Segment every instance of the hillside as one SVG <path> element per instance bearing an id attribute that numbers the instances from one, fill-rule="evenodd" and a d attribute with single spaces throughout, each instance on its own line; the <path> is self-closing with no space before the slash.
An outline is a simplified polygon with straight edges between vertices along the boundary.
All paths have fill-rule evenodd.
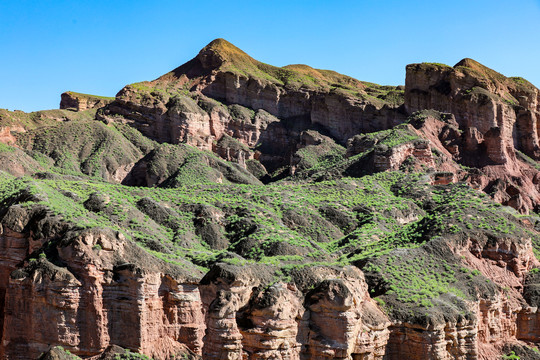
<path id="1" fill-rule="evenodd" d="M 194 59 L 154 80 L 124 86 L 114 99 L 71 92 L 62 93 L 61 109 L 31 113 L 0 111 L 0 346 L 2 359 L 171 359 L 175 358 L 208 359 L 538 359 L 540 279 L 540 148 L 537 121 L 540 115 L 540 91 L 523 78 L 509 78 L 468 58 L 453 66 L 429 63 L 407 65 L 405 86 L 392 87 L 363 82 L 335 72 L 298 65 L 277 67 L 262 63 L 225 40 L 218 38 L 202 49 Z"/>

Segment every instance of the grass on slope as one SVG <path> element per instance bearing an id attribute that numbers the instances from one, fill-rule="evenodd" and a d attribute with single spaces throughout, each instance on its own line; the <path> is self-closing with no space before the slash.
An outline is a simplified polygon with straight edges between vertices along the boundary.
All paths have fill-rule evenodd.
<path id="1" fill-rule="evenodd" d="M 57 125 L 59 121 L 78 121 L 91 120 L 95 118 L 96 110 L 92 109 L 79 112 L 75 112 L 67 110 L 46 110 L 28 113 L 21 111 L 9 111 L 5 109 L 0 109 L 0 126 L 11 126 L 22 127 L 27 130 L 45 126 L 52 126 Z"/>
<path id="2" fill-rule="evenodd" d="M 226 251 L 239 253 L 246 261 L 255 261 L 277 265 L 287 271 L 307 263 L 323 263 L 346 264 L 381 257 L 398 248 L 417 248 L 434 238 L 475 231 L 511 237 L 522 236 L 533 237 L 536 251 L 540 248 L 540 242 L 535 232 L 522 229 L 512 214 L 504 215 L 499 206 L 465 186 L 457 185 L 433 190 L 424 183 L 420 175 L 408 176 L 398 172 L 377 174 L 359 179 L 347 179 L 310 184 L 232 185 L 192 185 L 171 189 L 149 188 L 133 188 L 96 181 L 16 179 L 2 182 L 0 189 L 1 198 L 5 199 L 27 187 L 34 193 L 46 195 L 45 204 L 58 214 L 82 227 L 109 227 L 122 232 L 148 248 L 150 252 L 168 261 L 181 264 L 186 258 L 202 266 L 208 266 Z M 203 213 L 222 213 L 219 228 L 228 243 L 224 250 L 212 249 L 200 227 L 200 222 L 207 224 L 216 221 Z M 156 223 L 151 215 L 140 212 L 137 205 L 143 198 L 148 198 L 166 208 L 174 210 L 172 217 L 165 225 Z M 93 212 L 87 210 L 83 204 L 92 193 L 106 194 L 109 200 L 101 210 Z M 331 240 L 336 231 L 342 231 L 343 238 Z M 424 210 L 428 203 L 436 208 L 429 211 Z M 410 199 L 406 194 L 423 194 Z M 328 226 L 321 226 L 321 221 L 328 221 Z M 291 211 L 295 222 L 290 221 Z M 326 234 L 332 228 L 334 233 Z"/>
<path id="3" fill-rule="evenodd" d="M 65 93 L 73 97 L 87 99 L 92 99 L 113 101 L 116 98 L 114 97 L 109 97 L 97 95 L 88 94 L 75 92 L 71 91 L 68 91 Z"/>
<path id="4" fill-rule="evenodd" d="M 111 179 L 111 173 L 120 166 L 132 163 L 142 157 L 141 152 L 116 129 L 95 121 L 80 121 L 65 123 L 61 125 L 42 128 L 19 135 L 18 142 L 21 147 L 28 150 L 50 158 L 54 161 L 54 165 L 66 173 L 78 175 L 82 173 L 90 176 Z"/>

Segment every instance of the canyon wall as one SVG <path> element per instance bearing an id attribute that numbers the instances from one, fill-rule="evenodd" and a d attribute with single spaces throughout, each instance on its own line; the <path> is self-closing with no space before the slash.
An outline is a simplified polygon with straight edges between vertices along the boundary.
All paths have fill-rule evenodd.
<path id="1" fill-rule="evenodd" d="M 63 222 L 43 208 L 25 209 L 14 204 L 3 218 L 0 239 L 0 276 L 2 335 L 1 357 L 11 359 L 36 358 L 54 344 L 82 357 L 99 355 L 113 344 L 159 359 L 167 359 L 173 356 L 203 354 L 205 358 L 227 359 L 312 358 L 348 358 L 382 359 L 388 335 L 389 320 L 370 299 L 362 273 L 356 268 L 320 270 L 317 286 L 305 296 L 293 284 L 277 283 L 265 288 L 271 273 L 263 267 L 253 266 L 248 268 L 218 263 L 198 284 L 196 269 L 180 269 L 157 260 L 114 231 L 94 229 L 70 231 Z"/>
<path id="2" fill-rule="evenodd" d="M 453 243 L 453 251 L 470 267 L 489 275 L 496 287 L 482 293 L 479 300 L 469 302 L 467 314 L 453 316 L 449 313 L 417 323 L 390 319 L 370 297 L 363 273 L 356 267 L 335 267 L 317 266 L 298 271 L 291 282 L 273 282 L 273 269 L 267 265 L 234 265 L 218 263 L 204 276 L 195 268 L 173 266 L 155 258 L 117 232 L 101 229 L 76 230 L 41 206 L 26 208 L 13 204 L 3 216 L 0 237 L 0 277 L 2 336 L 1 356 L 10 360 L 36 358 L 54 343 L 82 357 L 98 356 L 113 344 L 159 359 L 168 359 L 174 356 L 209 359 L 391 359 L 492 359 L 505 343 L 520 340 L 538 342 L 538 308 L 528 305 L 522 298 L 524 276 L 533 267 L 538 265 L 529 239 L 515 240 L 476 238 Z M 308 278 L 312 288 L 302 288 Z"/>
<path id="3" fill-rule="evenodd" d="M 477 168 L 481 171 L 468 177 L 474 186 L 492 195 L 495 200 L 515 208 L 524 213 L 534 210 L 540 203 L 540 196 L 538 182 L 539 172 L 531 159 L 539 159 L 538 120 L 540 116 L 540 91 L 523 78 L 508 78 L 470 59 L 464 59 L 454 67 L 438 64 L 414 64 L 406 66 L 405 107 L 410 115 L 432 109 L 439 112 L 440 125 L 434 125 L 433 119 L 421 125 L 421 130 L 440 150 L 449 152 L 449 157 L 462 165 Z M 430 136 L 435 126 L 439 129 L 438 134 Z"/>

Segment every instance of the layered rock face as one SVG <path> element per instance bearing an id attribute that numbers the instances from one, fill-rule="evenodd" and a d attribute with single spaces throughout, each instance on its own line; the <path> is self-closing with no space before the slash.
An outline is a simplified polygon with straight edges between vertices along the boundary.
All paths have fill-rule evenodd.
<path id="1" fill-rule="evenodd" d="M 16 128 L 10 127 L 0 127 L 0 142 L 6 144 L 10 145 L 15 144 L 16 140 L 15 136 L 13 136 L 12 131 L 23 131 L 25 130 L 20 127 L 14 127 Z"/>
<path id="2" fill-rule="evenodd" d="M 438 304 L 439 310 L 433 312 L 427 307 L 424 319 L 413 322 L 409 319 L 398 316 L 389 328 L 390 334 L 385 355 L 387 359 L 479 359 L 486 360 L 499 358 L 504 344 L 522 341 L 537 343 L 537 339 L 533 333 L 537 325 L 537 307 L 526 302 L 523 296 L 524 277 L 530 269 L 536 267 L 540 264 L 533 254 L 531 243 L 525 239 L 520 242 L 502 238 L 489 239 L 484 236 L 473 238 L 464 238 L 456 242 L 448 243 L 453 253 L 458 256 L 466 266 L 478 274 L 483 274 L 488 278 L 475 284 L 478 298 L 472 301 L 461 302 L 450 293 L 443 303 Z M 473 276 L 469 276 L 467 281 L 472 281 Z"/>
<path id="3" fill-rule="evenodd" d="M 197 283 L 197 269 L 179 269 L 155 259 L 116 232 L 96 229 L 72 231 L 68 225 L 40 206 L 28 208 L 12 205 L 2 219 L 0 258 L 0 290 L 2 294 L 2 356 L 9 359 L 35 358 L 49 349 L 49 344 L 56 344 L 82 357 L 97 356 L 114 344 L 160 359 L 168 359 L 174 356 L 201 356 L 205 359 L 400 359 L 492 359 L 506 342 L 522 340 L 537 342 L 538 308 L 527 304 L 521 296 L 524 276 L 532 267 L 540 265 L 532 253 L 530 240 L 491 239 L 480 237 L 456 242 L 452 250 L 470 267 L 488 275 L 498 287 L 492 287 L 492 294 L 484 289 L 480 300 L 466 305 L 471 315 L 446 315 L 425 324 L 391 321 L 370 297 L 363 273 L 355 267 L 315 267 L 292 275 L 303 280 L 297 283 L 316 284 L 312 290 L 302 289 L 291 283 L 278 282 L 268 286 L 274 272 L 266 265 L 238 266 L 218 263 Z"/>
<path id="4" fill-rule="evenodd" d="M 228 103 L 235 103 L 254 109 L 263 109 L 281 119 L 307 118 L 312 124 L 321 125 L 342 144 L 350 137 L 361 132 L 370 132 L 387 128 L 400 122 L 404 118 L 396 110 L 399 105 L 395 106 L 369 101 L 367 96 L 362 96 L 358 92 L 364 92 L 368 86 L 358 81 L 332 72 L 314 69 L 304 65 L 292 65 L 279 69 L 260 63 L 221 38 L 207 45 L 193 61 L 190 69 L 201 69 L 204 76 L 193 83 L 193 89 L 213 98 L 220 99 Z M 155 81 L 171 81 L 171 77 L 166 75 Z M 173 72 L 176 77 L 185 70 L 181 67 Z M 231 71 L 232 66 L 240 67 L 241 72 Z M 301 77 L 310 76 L 309 82 L 302 82 Z M 188 79 L 192 79 L 193 73 L 185 72 Z M 356 93 L 341 90 L 350 90 L 355 89 Z"/>
<path id="5" fill-rule="evenodd" d="M 418 140 L 420 141 L 411 142 L 388 149 L 382 148 L 376 149 L 374 156 L 374 167 L 376 171 L 398 170 L 407 158 L 412 157 L 419 160 L 420 163 L 426 166 L 434 168 L 435 166 L 429 145 L 426 141 Z"/>
<path id="6" fill-rule="evenodd" d="M 98 118 L 107 121 L 127 122 L 147 136 L 160 142 L 185 143 L 214 152 L 223 158 L 246 167 L 246 160 L 256 160 L 264 165 L 262 172 L 272 172 L 284 166 L 296 167 L 290 160 L 301 143 L 303 131 L 315 130 L 341 144 L 358 134 L 388 129 L 405 121 L 407 116 L 430 108 L 446 115 L 442 125 L 423 126 L 419 134 L 431 143 L 416 142 L 386 151 L 380 148 L 373 165 L 375 171 L 396 170 L 410 156 L 416 157 L 424 166 L 447 174 L 434 176 L 434 183 L 446 183 L 466 178 L 475 186 L 492 195 L 497 201 L 526 213 L 534 209 L 540 202 L 537 170 L 528 163 L 527 156 L 536 159 L 540 156 L 538 140 L 539 90 L 522 78 L 507 78 L 468 58 L 453 67 L 436 64 L 414 64 L 407 67 L 404 106 L 401 99 L 393 102 L 390 94 L 399 96 L 401 89 L 377 88 L 339 74 L 300 65 L 278 68 L 258 62 L 226 41 L 218 39 L 207 46 L 191 61 L 153 81 L 129 85 L 120 91 L 115 101 L 99 111 Z M 435 165 L 430 151 L 434 146 L 447 156 Z M 480 168 L 480 173 L 466 175 L 455 162 L 466 166 Z"/>
<path id="7" fill-rule="evenodd" d="M 84 111 L 90 109 L 97 109 L 102 107 L 112 102 L 115 98 L 110 98 L 99 96 L 77 93 L 69 91 L 61 94 L 60 109 L 64 109 L 78 111 Z"/>
<path id="8" fill-rule="evenodd" d="M 535 159 L 539 158 L 538 126 L 540 90 L 522 78 L 508 78 L 470 59 L 465 59 L 453 67 L 436 64 L 415 64 L 407 66 L 405 93 L 405 107 L 410 114 L 427 109 L 433 109 L 445 114 L 446 126 L 439 126 L 441 131 L 438 136 L 445 149 L 450 152 L 453 159 L 464 165 L 480 168 L 482 173 L 473 176 L 476 186 L 489 193 L 498 201 L 524 212 L 534 209 L 539 203 L 538 170 L 527 161 L 527 156 Z"/>
<path id="9" fill-rule="evenodd" d="M 217 265 L 201 282 L 201 289 L 203 300 L 208 305 L 207 322 L 208 327 L 205 339 L 204 358 L 211 359 L 354 359 L 383 359 L 389 334 L 388 327 L 390 323 L 388 319 L 369 297 L 366 284 L 361 272 L 355 268 L 335 269 L 329 272 L 321 267 L 317 286 L 304 296 L 293 284 L 277 283 L 265 289 L 252 287 L 261 282 L 261 276 L 252 270 L 239 271 L 225 265 Z"/>
<path id="10" fill-rule="evenodd" d="M 526 334 L 530 334 L 531 328 L 536 327 L 534 316 L 528 318 L 532 313 L 536 313 L 537 309 L 530 306 L 523 297 L 523 287 L 525 280 L 525 276 L 530 269 L 540 264 L 532 252 L 532 244 L 524 239 L 520 242 L 512 241 L 502 238 L 496 240 L 477 238 L 466 241 L 463 247 L 456 250 L 464 259 L 465 263 L 473 269 L 479 271 L 500 288 L 493 296 L 480 299 L 473 309 L 477 319 L 479 359 L 489 359 L 496 355 L 503 344 L 512 340 L 537 341 L 529 338 Z"/>
<path id="11" fill-rule="evenodd" d="M 506 164 L 516 149 L 534 158 L 538 158 L 539 147 L 537 121 L 539 114 L 539 90 L 522 78 L 508 78 L 470 59 L 464 59 L 453 68 L 445 66 L 425 64 L 407 65 L 405 105 L 409 113 L 429 109 L 453 114 L 459 126 L 465 132 L 466 140 L 478 134 L 485 143 L 488 157 L 492 164 Z"/>
<path id="12" fill-rule="evenodd" d="M 383 98 L 390 93 L 399 95 L 402 90 L 390 87 L 382 92 L 379 99 L 369 94 L 373 90 L 357 80 L 332 72 L 313 69 L 304 65 L 279 68 L 260 63 L 226 41 L 219 38 L 203 49 L 196 58 L 171 72 L 151 82 L 128 85 L 117 94 L 116 100 L 99 113 L 98 117 L 107 121 L 124 121 L 133 125 L 145 135 L 160 142 L 178 143 L 183 142 L 206 150 L 216 150 L 215 145 L 226 135 L 232 137 L 252 150 L 247 153 L 218 148 L 217 153 L 241 163 L 247 158 L 255 157 L 272 169 L 285 165 L 296 146 L 300 132 L 310 129 L 318 129 L 342 143 L 356 134 L 387 129 L 405 120 L 400 100 L 394 103 Z M 295 82 L 289 79 L 301 79 Z"/>
<path id="13" fill-rule="evenodd" d="M 117 101 L 108 106 L 101 116 L 108 121 L 123 121 L 138 129 L 144 135 L 162 142 L 166 142 L 174 144 L 183 143 L 194 146 L 200 149 L 214 151 L 225 159 L 239 163 L 245 166 L 246 159 L 261 158 L 271 167 L 284 163 L 292 146 L 295 134 L 289 130 L 275 117 L 263 110 L 254 111 L 238 105 L 226 106 L 202 95 L 195 99 L 184 95 L 180 95 L 167 99 L 156 97 L 151 93 L 143 93 L 142 101 L 139 92 L 135 91 L 128 86 L 119 93 Z M 123 115 L 119 120 L 115 120 L 114 115 Z M 264 156 L 259 155 L 261 150 L 265 151 Z"/>
<path id="14" fill-rule="evenodd" d="M 382 359 L 388 337 L 389 320 L 369 297 L 362 273 L 356 268 L 336 269 L 329 272 L 323 268 L 317 274 L 320 284 L 306 295 L 290 284 L 277 283 L 267 288 L 259 287 L 270 279 L 272 273 L 262 267 L 243 268 L 224 264 L 217 264 L 198 285 L 193 276 L 198 276 L 195 269 L 180 271 L 153 258 L 119 234 L 108 230 L 70 231 L 66 224 L 40 207 L 28 209 L 13 205 L 3 218 L 0 255 L 0 289 L 2 296 L 2 357 L 10 359 L 33 359 L 49 349 L 49 344 L 56 344 L 73 353 L 85 357 L 99 355 L 112 344 L 137 351 L 157 359 L 167 359 L 177 356 L 203 355 L 204 359 L 267 359 L 276 358 Z"/>
<path id="15" fill-rule="evenodd" d="M 68 231 L 66 225 L 42 208 L 24 209 L 16 206 L 11 208 L 2 220 L 1 284 L 0 289 L 3 295 L 2 312 L 3 316 L 1 353 L 3 358 L 14 359 L 36 358 L 53 344 L 61 345 L 77 355 L 88 356 L 100 354 L 112 343 L 161 359 L 184 353 L 200 352 L 204 330 L 203 310 L 193 270 L 183 273 L 158 261 L 117 233 L 107 230 Z M 57 244 L 44 249 L 42 245 L 51 241 Z"/>
<path id="16" fill-rule="evenodd" d="M 357 133 L 379 131 L 393 126 L 404 120 L 404 116 L 393 107 L 385 106 L 380 107 L 342 92 L 301 89 L 293 89 L 261 81 L 254 80 L 239 74 L 227 73 L 216 74 L 195 88 L 199 91 L 212 98 L 222 99 L 228 103 L 236 103 L 254 109 L 263 109 L 281 119 L 305 118 L 313 125 L 318 125 L 328 130 L 329 134 L 342 143 Z"/>
<path id="17" fill-rule="evenodd" d="M 158 359 L 329 359 L 360 360 L 393 359 L 484 360 L 499 358 L 506 343 L 536 345 L 540 340 L 540 280 L 533 276 L 540 265 L 532 251 L 539 220 L 533 216 L 506 223 L 510 209 L 483 213 L 482 199 L 471 196 L 445 209 L 441 195 L 458 187 L 429 187 L 463 180 L 492 196 L 496 201 L 526 214 L 540 205 L 540 174 L 533 159 L 540 159 L 539 132 L 540 95 L 538 89 L 520 78 L 507 78 L 467 58 L 453 68 L 434 64 L 408 65 L 404 105 L 402 88 L 370 85 L 332 72 L 299 65 L 277 68 L 258 62 L 224 40 L 216 40 L 203 49 L 195 59 L 154 81 L 128 85 L 113 100 L 73 93 L 62 94 L 61 108 L 80 111 L 98 109 L 96 118 L 108 124 L 67 120 L 63 131 L 28 131 L 27 155 L 47 154 L 61 162 L 75 158 L 88 169 L 83 173 L 130 186 L 171 187 L 152 198 L 144 188 L 115 188 L 118 204 L 105 194 L 111 184 L 91 183 L 100 191 L 90 193 L 83 177 L 37 174 L 46 193 L 60 192 L 63 196 L 39 197 L 24 193 L 14 200 L 7 184 L 0 213 L 0 357 L 8 359 L 36 358 L 56 344 L 86 359 L 107 359 L 116 345 Z M 419 273 L 427 269 L 424 288 L 407 298 L 407 285 L 418 286 L 419 279 L 397 283 L 396 274 L 406 277 L 395 265 L 375 270 L 370 261 L 404 259 L 412 253 L 417 255 Z M 115 230 L 66 222 L 42 205 L 55 201 L 70 208 L 72 218 L 110 219 L 106 224 Z M 317 173 L 325 173 L 308 180 L 323 185 L 298 201 L 294 181 Z M 284 191 L 261 192 L 262 178 L 282 169 Z M 9 128 L 1 128 L 0 141 L 21 146 L 23 137 L 14 138 Z M 317 197 L 340 188 L 338 203 L 324 203 Z M 121 133 L 119 123 L 128 124 L 141 132 Z M 46 356 L 60 356 L 64 351 L 53 347 Z M 492 220 L 490 224 L 467 222 L 473 218 Z M 348 207 L 346 199 L 364 193 Z M 70 182 L 79 182 L 68 191 L 60 190 Z M 390 172 L 363 179 L 365 173 Z M 102 153 L 115 155 L 95 161 Z M 83 130 L 93 130 L 81 140 Z M 63 146 L 71 144 L 69 157 Z M 337 181 L 331 176 L 353 178 Z M 129 240 L 119 229 L 133 235 Z M 14 176 L 27 172 L 15 169 Z"/>

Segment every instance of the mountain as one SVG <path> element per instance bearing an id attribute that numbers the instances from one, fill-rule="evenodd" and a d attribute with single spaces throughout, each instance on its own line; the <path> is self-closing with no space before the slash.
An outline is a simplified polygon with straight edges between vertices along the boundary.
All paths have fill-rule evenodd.
<path id="1" fill-rule="evenodd" d="M 62 93 L 61 109 L 31 113 L 0 111 L 0 355 L 7 359 L 119 358 L 258 359 L 453 359 L 538 358 L 540 279 L 540 206 L 539 90 L 523 78 L 509 78 L 467 58 L 453 66 L 429 63 L 407 65 L 405 86 L 381 86 L 305 65 L 275 67 L 256 60 L 224 39 L 216 39 L 202 49 L 194 59 L 155 80 L 124 86 L 114 99 L 71 92 Z"/>

